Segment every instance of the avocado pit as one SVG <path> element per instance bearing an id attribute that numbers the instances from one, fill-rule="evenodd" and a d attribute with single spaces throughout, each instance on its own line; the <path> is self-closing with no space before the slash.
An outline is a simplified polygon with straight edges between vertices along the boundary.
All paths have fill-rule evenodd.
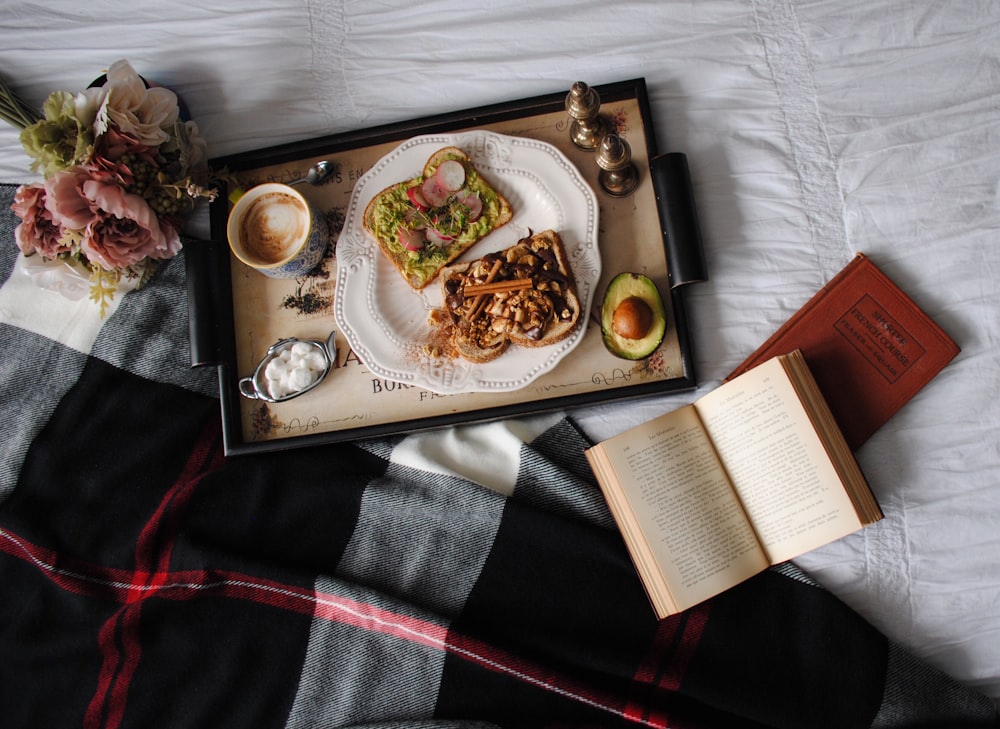
<path id="1" fill-rule="evenodd" d="M 633 340 L 640 339 L 647 334 L 652 324 L 653 316 L 652 310 L 648 303 L 637 296 L 630 296 L 617 305 L 613 313 L 612 322 L 613 329 L 619 336 Z"/>

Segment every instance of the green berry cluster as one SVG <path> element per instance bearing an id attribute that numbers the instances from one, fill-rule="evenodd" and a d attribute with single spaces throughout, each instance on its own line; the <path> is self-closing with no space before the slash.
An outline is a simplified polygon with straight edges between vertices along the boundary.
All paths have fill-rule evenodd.
<path id="1" fill-rule="evenodd" d="M 181 214 L 187 212 L 191 206 L 191 201 L 178 186 L 173 184 L 159 185 L 154 184 L 147 188 L 145 197 L 151 208 L 160 216 L 169 216 Z"/>
<path id="2" fill-rule="evenodd" d="M 176 183 L 155 164 L 142 157 L 128 153 L 119 158 L 120 163 L 127 167 L 131 173 L 132 181 L 124 187 L 129 192 L 142 196 L 158 216 L 174 216 L 186 213 L 191 209 L 191 201 L 186 194 L 186 184 Z"/>
<path id="3" fill-rule="evenodd" d="M 119 163 L 127 168 L 131 172 L 133 181 L 125 187 L 126 191 L 137 194 L 143 195 L 146 189 L 156 178 L 158 171 L 157 167 L 145 159 L 136 155 L 130 153 L 126 153 L 119 159 Z"/>

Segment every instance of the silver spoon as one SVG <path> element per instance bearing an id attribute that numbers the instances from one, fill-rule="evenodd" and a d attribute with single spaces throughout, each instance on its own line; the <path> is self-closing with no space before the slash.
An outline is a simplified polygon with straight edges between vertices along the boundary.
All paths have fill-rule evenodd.
<path id="1" fill-rule="evenodd" d="M 335 171 L 335 166 L 330 161 L 324 160 L 315 163 L 307 172 L 306 176 L 290 182 L 286 184 L 291 186 L 306 182 L 312 185 L 317 185 L 321 183 Z"/>

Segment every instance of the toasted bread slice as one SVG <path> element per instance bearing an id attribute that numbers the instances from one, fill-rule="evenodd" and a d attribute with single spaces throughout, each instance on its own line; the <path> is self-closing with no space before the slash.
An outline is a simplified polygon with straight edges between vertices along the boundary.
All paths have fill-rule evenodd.
<path id="1" fill-rule="evenodd" d="M 512 344 L 524 347 L 539 347 L 553 344 L 568 337 L 579 323 L 582 311 L 571 268 L 560 238 L 555 231 L 549 230 L 527 237 L 510 247 L 470 262 L 448 265 L 441 272 L 442 295 L 453 326 L 452 341 L 460 356 L 475 362 L 486 362 L 497 358 Z"/>
<path id="2" fill-rule="evenodd" d="M 461 292 L 468 279 L 469 271 L 483 260 L 454 264 L 441 269 L 440 282 L 448 315 L 446 321 L 451 327 L 450 340 L 457 354 L 467 360 L 478 363 L 484 363 L 496 359 L 506 351 L 510 344 L 510 338 L 507 332 L 492 330 L 492 318 L 487 316 L 470 316 L 468 312 L 459 311 L 455 307 L 473 307 L 477 303 L 471 298 L 467 301 Z M 477 305 L 485 305 L 487 301 L 482 301 Z"/>
<path id="3" fill-rule="evenodd" d="M 470 162 L 468 155 L 465 151 L 458 147 L 454 146 L 449 146 L 441 149 L 432 154 L 425 163 L 422 173 L 425 178 L 432 176 L 443 161 L 450 159 L 455 159 L 464 162 Z"/>
<path id="4" fill-rule="evenodd" d="M 459 320 L 455 325 L 455 330 L 452 336 L 452 343 L 457 353 L 464 359 L 477 363 L 485 363 L 496 359 L 507 351 L 511 343 L 510 337 L 505 332 L 499 332 L 484 328 L 482 331 L 474 331 L 471 322 Z"/>
<path id="5" fill-rule="evenodd" d="M 560 237 L 555 231 L 547 230 L 532 236 L 526 240 L 524 255 L 536 255 L 545 262 L 538 275 L 540 279 L 535 285 L 553 302 L 552 319 L 548 322 L 541 338 L 519 326 L 513 326 L 509 332 L 513 344 L 525 347 L 537 347 L 550 345 L 565 339 L 575 330 L 582 312 L 582 305 L 578 297 L 574 276 Z"/>
<path id="6" fill-rule="evenodd" d="M 482 238 L 508 222 L 513 217 L 513 210 L 508 200 L 480 174 L 467 154 L 459 147 L 445 147 L 432 154 L 425 164 L 420 176 L 392 184 L 376 194 L 365 209 L 362 220 L 363 227 L 377 242 L 383 253 L 413 289 L 422 289 L 436 277 L 441 270 Z M 449 159 L 458 162 L 464 170 L 461 187 L 454 189 L 434 185 L 440 165 Z M 425 182 L 433 188 L 434 196 L 424 196 Z"/>

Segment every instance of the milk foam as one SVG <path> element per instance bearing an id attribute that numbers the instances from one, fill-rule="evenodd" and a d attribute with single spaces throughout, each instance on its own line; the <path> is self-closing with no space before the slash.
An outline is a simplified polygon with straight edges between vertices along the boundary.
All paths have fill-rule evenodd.
<path id="1" fill-rule="evenodd" d="M 291 256 L 306 237 L 310 224 L 309 211 L 298 197 L 282 192 L 269 192 L 261 195 L 251 202 L 243 216 L 240 226 L 240 235 L 247 252 L 264 264 L 276 264 Z"/>

